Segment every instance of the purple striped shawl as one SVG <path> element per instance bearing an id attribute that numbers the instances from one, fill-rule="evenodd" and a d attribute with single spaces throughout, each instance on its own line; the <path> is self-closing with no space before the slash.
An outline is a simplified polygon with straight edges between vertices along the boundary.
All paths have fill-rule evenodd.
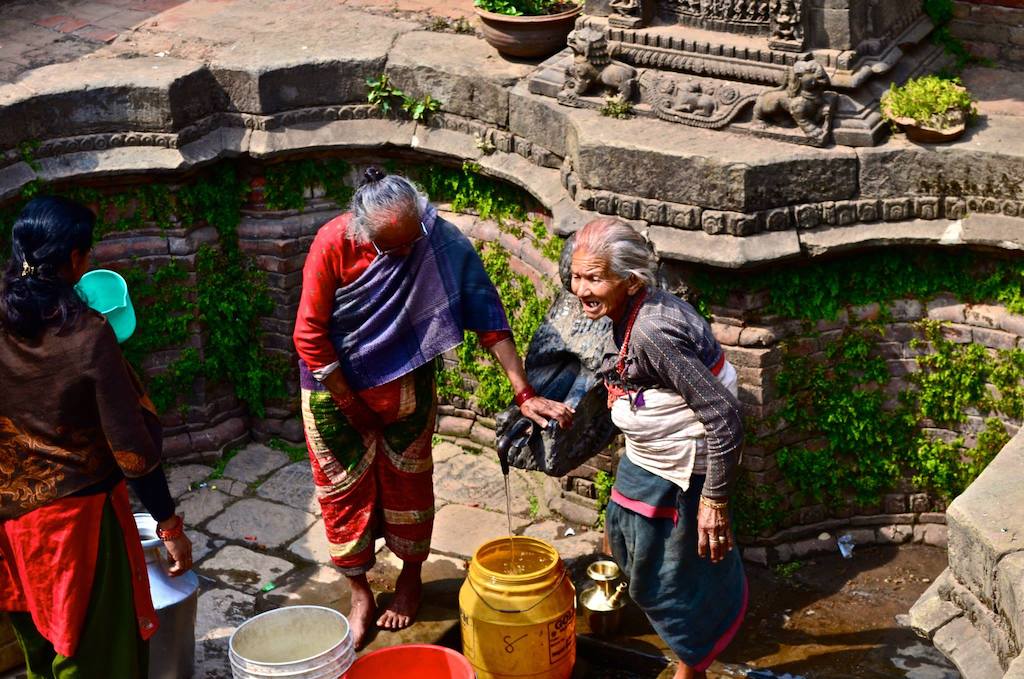
<path id="1" fill-rule="evenodd" d="M 428 235 L 416 243 L 408 256 L 385 255 L 377 257 L 354 282 L 337 289 L 329 334 L 338 355 L 341 369 L 350 386 L 360 390 L 384 384 L 410 372 L 460 344 L 465 330 L 490 331 L 509 330 L 509 324 L 497 292 L 471 242 L 455 226 L 438 216 L 435 207 L 429 205 L 422 218 Z"/>

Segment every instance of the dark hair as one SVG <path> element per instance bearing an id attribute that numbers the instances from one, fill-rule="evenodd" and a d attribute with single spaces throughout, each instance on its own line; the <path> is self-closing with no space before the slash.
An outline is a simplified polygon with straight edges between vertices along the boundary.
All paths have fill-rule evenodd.
<path id="1" fill-rule="evenodd" d="M 362 186 L 382 180 L 388 175 L 380 168 L 375 166 L 368 166 L 364 172 L 361 184 Z"/>
<path id="2" fill-rule="evenodd" d="M 11 256 L 3 276 L 3 284 L 0 293 L 0 320 L 9 331 L 24 337 L 35 338 L 44 329 L 51 326 L 63 327 L 76 320 L 87 307 L 70 283 L 60 275 L 60 270 L 69 264 L 72 251 L 86 251 L 91 247 L 95 217 L 89 209 L 78 203 L 62 197 L 36 197 L 25 206 L 14 223 L 11 236 Z"/>

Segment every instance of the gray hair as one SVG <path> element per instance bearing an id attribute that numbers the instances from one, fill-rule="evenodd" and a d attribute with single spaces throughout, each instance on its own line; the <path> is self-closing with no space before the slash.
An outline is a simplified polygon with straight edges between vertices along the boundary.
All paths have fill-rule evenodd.
<path id="1" fill-rule="evenodd" d="M 357 241 L 366 242 L 377 237 L 382 227 L 397 217 L 412 211 L 421 216 L 428 206 L 428 197 L 409 179 L 400 175 L 388 175 L 373 181 L 367 181 L 354 192 L 350 207 L 353 216 L 350 227 L 351 237 Z"/>
<path id="2" fill-rule="evenodd" d="M 586 252 L 590 255 L 604 259 L 611 272 L 623 279 L 635 277 L 650 287 L 656 287 L 657 283 L 655 274 L 656 260 L 654 253 L 643 236 L 627 224 L 615 218 L 598 218 L 588 223 L 574 235 L 573 252 Z"/>

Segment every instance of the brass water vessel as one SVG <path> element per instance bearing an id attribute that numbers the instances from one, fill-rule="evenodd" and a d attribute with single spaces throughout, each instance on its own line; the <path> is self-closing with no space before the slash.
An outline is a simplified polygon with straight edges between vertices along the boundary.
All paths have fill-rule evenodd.
<path id="1" fill-rule="evenodd" d="M 621 622 L 622 611 L 626 602 L 624 595 L 628 584 L 624 581 L 618 582 L 621 576 L 621 571 L 613 561 L 603 560 L 595 562 L 588 567 L 587 574 L 595 584 L 581 592 L 580 599 L 582 612 L 592 633 L 599 636 L 611 636 L 616 633 Z"/>

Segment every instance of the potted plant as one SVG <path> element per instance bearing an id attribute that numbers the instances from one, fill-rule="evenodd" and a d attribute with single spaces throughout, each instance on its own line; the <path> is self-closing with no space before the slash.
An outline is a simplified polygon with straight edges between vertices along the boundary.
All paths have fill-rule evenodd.
<path id="1" fill-rule="evenodd" d="M 582 8 L 581 4 L 568 0 L 475 0 L 475 10 L 481 21 L 485 40 L 503 54 L 507 56 L 526 58 L 546 57 L 565 47 L 567 35 L 572 29 L 576 18 Z"/>
<path id="2" fill-rule="evenodd" d="M 963 134 L 969 121 L 977 115 L 976 103 L 958 78 L 946 79 L 934 75 L 910 79 L 902 86 L 891 85 L 881 98 L 881 115 L 896 127 L 903 130 L 910 140 L 925 143 L 935 143 L 955 140 Z"/>

